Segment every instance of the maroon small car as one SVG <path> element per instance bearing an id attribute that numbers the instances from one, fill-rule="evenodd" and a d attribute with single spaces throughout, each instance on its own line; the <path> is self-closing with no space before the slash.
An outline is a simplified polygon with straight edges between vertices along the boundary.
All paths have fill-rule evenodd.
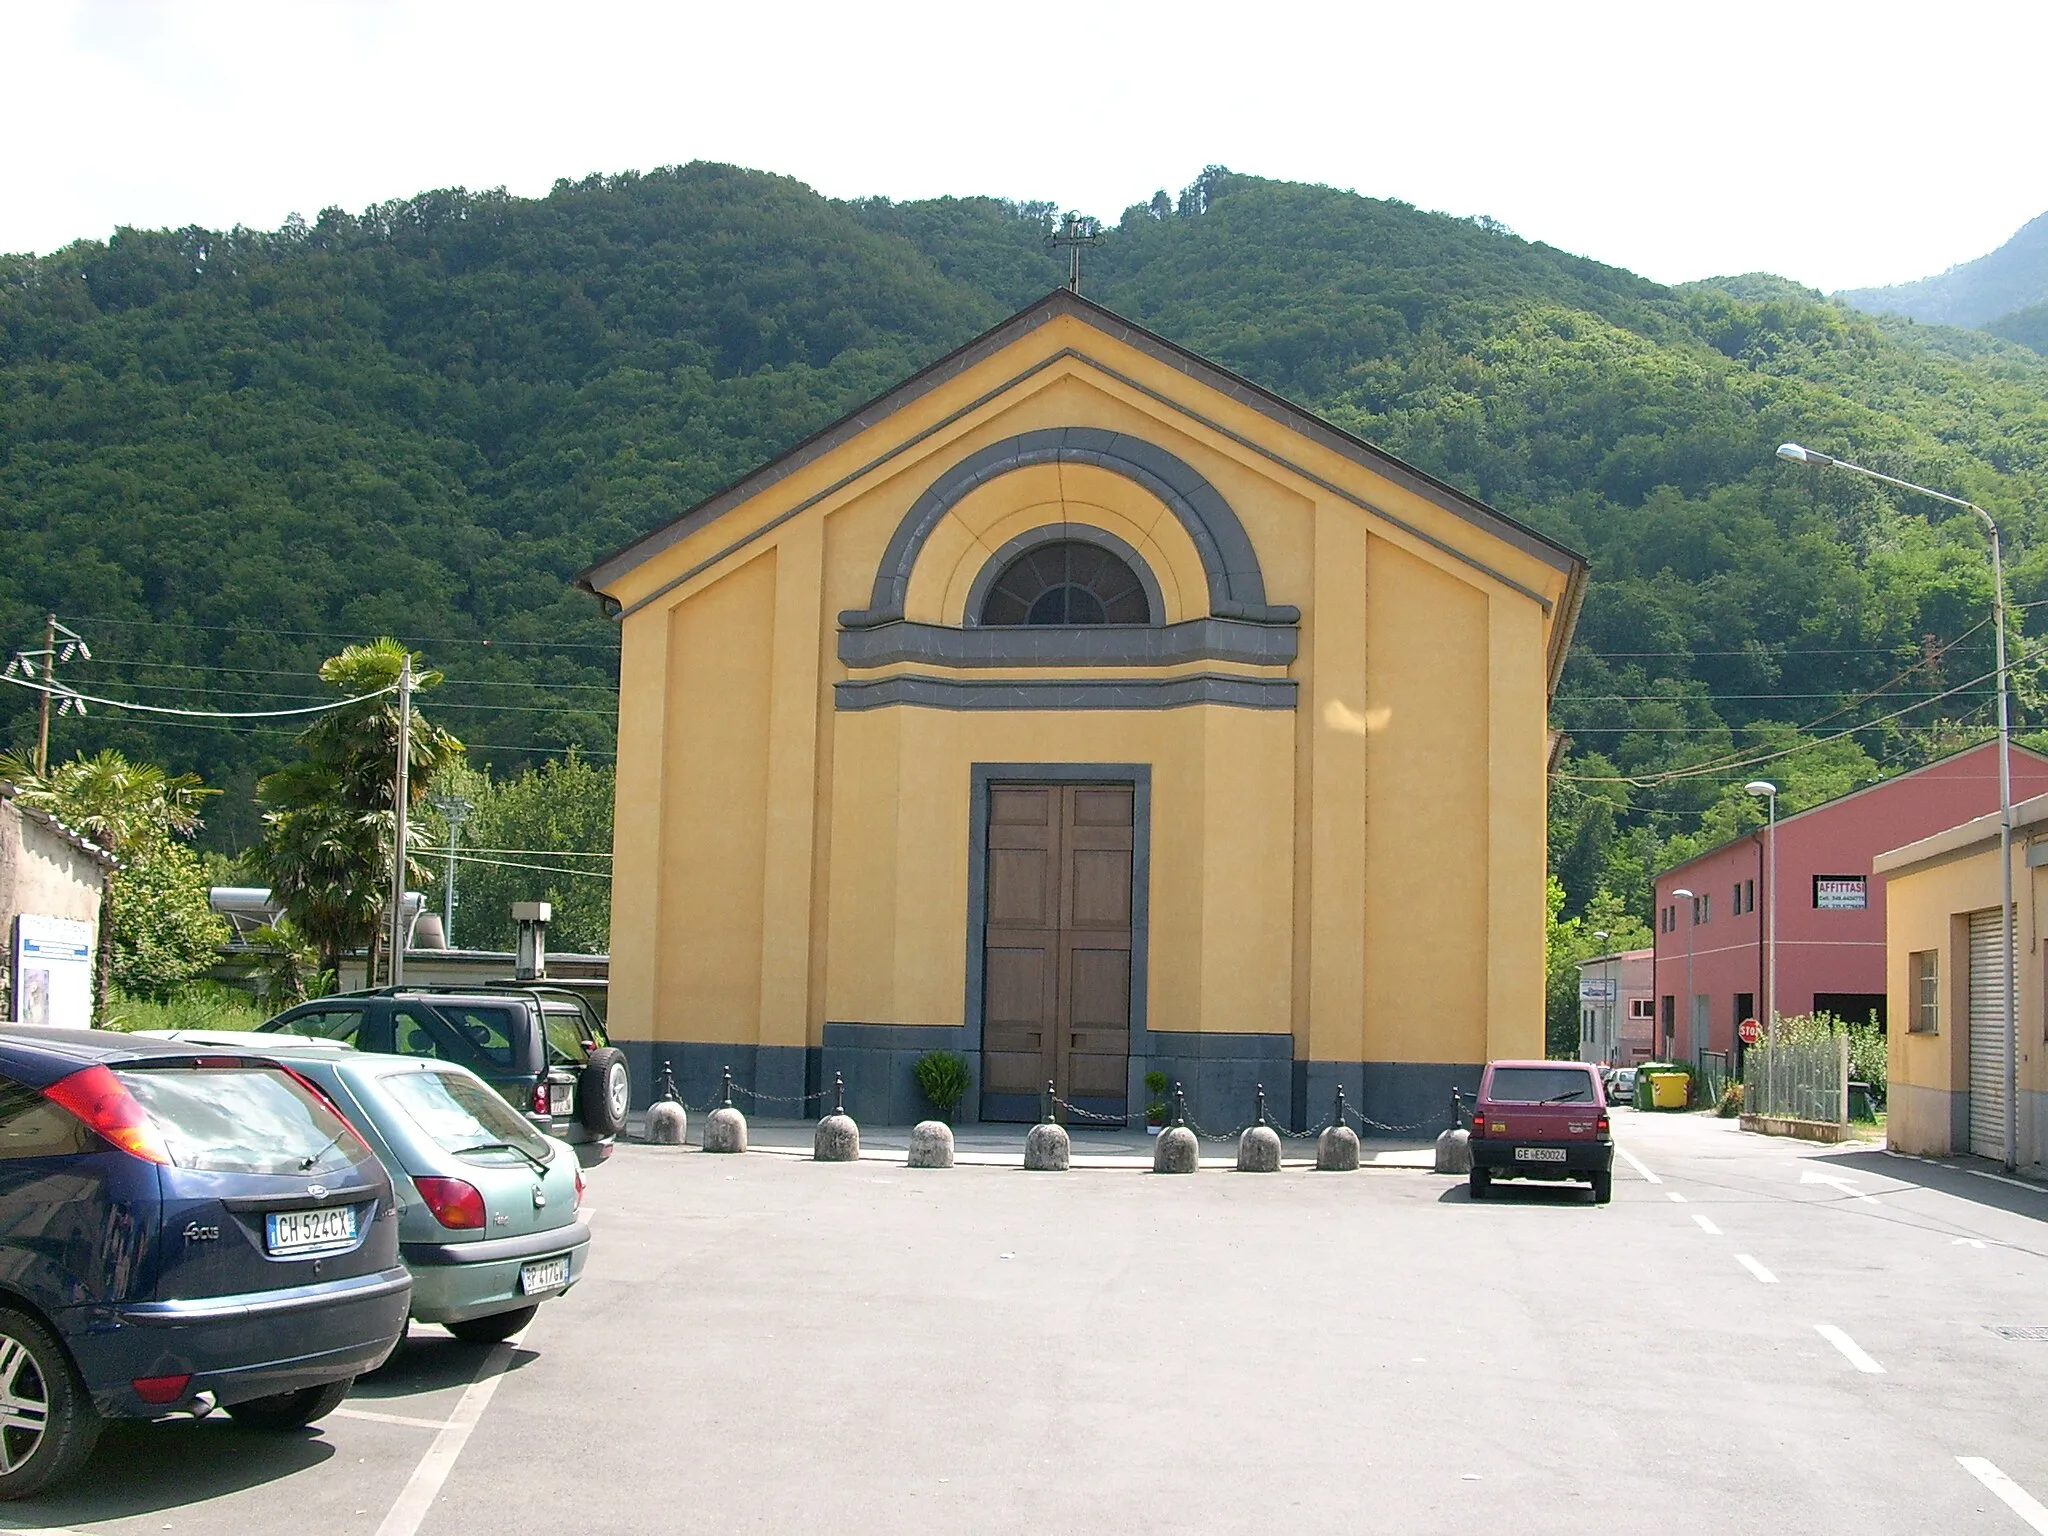
<path id="1" fill-rule="evenodd" d="M 1476 1200 L 1486 1196 L 1495 1178 L 1587 1181 L 1597 1204 L 1610 1201 L 1614 1150 L 1607 1105 L 1597 1068 L 1585 1063 L 1530 1060 L 1493 1062 L 1486 1067 L 1470 1127 L 1470 1196 Z"/>

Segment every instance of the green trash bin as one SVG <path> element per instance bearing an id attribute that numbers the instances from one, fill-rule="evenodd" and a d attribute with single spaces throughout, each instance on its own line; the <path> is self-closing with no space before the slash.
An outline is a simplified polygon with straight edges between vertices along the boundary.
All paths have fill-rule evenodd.
<path id="1" fill-rule="evenodd" d="M 1849 1117 L 1853 1120 L 1870 1121 L 1876 1118 L 1874 1101 L 1871 1084 L 1852 1080 L 1849 1084 Z"/>

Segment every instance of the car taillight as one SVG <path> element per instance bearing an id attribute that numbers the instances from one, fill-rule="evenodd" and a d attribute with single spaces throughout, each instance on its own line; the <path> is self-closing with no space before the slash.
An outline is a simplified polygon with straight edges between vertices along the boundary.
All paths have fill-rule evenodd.
<path id="1" fill-rule="evenodd" d="M 482 1229 L 486 1223 L 485 1206 L 479 1189 L 465 1181 L 444 1177 L 417 1175 L 413 1181 L 421 1196 L 440 1224 L 451 1229 Z"/>
<path id="2" fill-rule="evenodd" d="M 585 1192 L 585 1182 L 579 1165 L 574 1169 L 575 1191 L 575 1200 L 576 1208 L 580 1210 Z"/>
<path id="3" fill-rule="evenodd" d="M 1484 1111 L 1478 1111 L 1473 1114 L 1471 1131 L 1474 1135 L 1483 1135 L 1487 1127 L 1487 1119 Z"/>
<path id="4" fill-rule="evenodd" d="M 168 1166 L 172 1160 L 161 1135 L 139 1102 L 105 1065 L 93 1065 L 44 1087 L 44 1096 L 71 1113 L 96 1134 L 123 1151 L 147 1161 Z"/>
<path id="5" fill-rule="evenodd" d="M 544 1078 L 535 1084 L 532 1100 L 532 1109 L 534 1114 L 543 1116 L 551 1114 L 550 1086 L 548 1081 Z"/>
<path id="6" fill-rule="evenodd" d="M 1604 1112 L 1597 1117 L 1596 1124 L 1596 1132 L 1602 1135 L 1610 1134 L 1610 1117 Z"/>

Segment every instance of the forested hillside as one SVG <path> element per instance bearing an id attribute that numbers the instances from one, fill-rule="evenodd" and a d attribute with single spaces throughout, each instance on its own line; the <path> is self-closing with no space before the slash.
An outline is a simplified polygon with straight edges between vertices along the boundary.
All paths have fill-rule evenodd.
<path id="1" fill-rule="evenodd" d="M 572 573 L 1057 284 L 1064 270 L 1042 244 L 1052 207 L 972 198 L 909 204 L 829 201 L 774 175 L 699 165 L 560 185 L 543 200 L 446 191 L 270 232 L 134 231 L 0 267 L 0 640 L 28 644 L 49 608 L 94 642 L 73 679 L 109 696 L 247 709 L 317 694 L 310 672 L 344 640 L 390 632 L 417 644 L 450 678 L 434 705 L 480 760 L 506 770 L 575 746 L 608 760 L 616 636 L 591 601 L 567 589 Z M 1726 834 L 1755 812 L 1738 787 L 1754 757 L 1860 728 L 1771 764 L 1793 807 L 1968 740 L 1988 717 L 1988 571 L 1977 530 L 1851 478 L 1802 472 L 1771 456 L 1789 438 L 1981 499 L 2008 527 L 2017 597 L 2048 602 L 2048 358 L 1992 336 L 1867 318 L 1778 279 L 1754 275 L 1672 290 L 1473 222 L 1335 191 L 1210 171 L 1184 192 L 1132 206 L 1087 256 L 1087 293 L 1588 552 L 1596 576 L 1554 719 L 1572 738 L 1554 799 L 1553 849 L 1575 911 L 1601 886 L 1642 907 L 1644 873 L 1677 842 Z M 60 749 L 110 743 L 225 786 L 208 835 L 230 845 L 250 836 L 249 786 L 290 744 L 283 727 L 144 726 L 101 712 L 59 723 Z M 33 728 L 29 695 L 6 697 L 0 732 L 17 746 Z"/>

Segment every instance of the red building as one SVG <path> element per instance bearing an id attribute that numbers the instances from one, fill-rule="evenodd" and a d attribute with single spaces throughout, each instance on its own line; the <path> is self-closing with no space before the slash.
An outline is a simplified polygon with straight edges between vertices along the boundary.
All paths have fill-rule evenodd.
<path id="1" fill-rule="evenodd" d="M 1997 745 L 1989 742 L 1777 821 L 1777 1011 L 1781 1017 L 1823 1011 L 1856 1021 L 1874 1015 L 1883 1023 L 1886 1007 L 1884 880 L 1871 874 L 1874 855 L 1998 810 Z M 1762 828 L 1662 872 L 1656 879 L 1654 978 L 1658 1055 L 1668 1059 L 1695 1059 L 1708 1052 L 1738 1059 L 1736 1028 L 1743 1017 L 1762 1017 L 1765 995 L 1765 938 L 1771 898 L 1766 879 L 1766 829 Z M 2014 746 L 2011 765 L 2014 803 L 2048 792 L 2048 757 Z"/>

